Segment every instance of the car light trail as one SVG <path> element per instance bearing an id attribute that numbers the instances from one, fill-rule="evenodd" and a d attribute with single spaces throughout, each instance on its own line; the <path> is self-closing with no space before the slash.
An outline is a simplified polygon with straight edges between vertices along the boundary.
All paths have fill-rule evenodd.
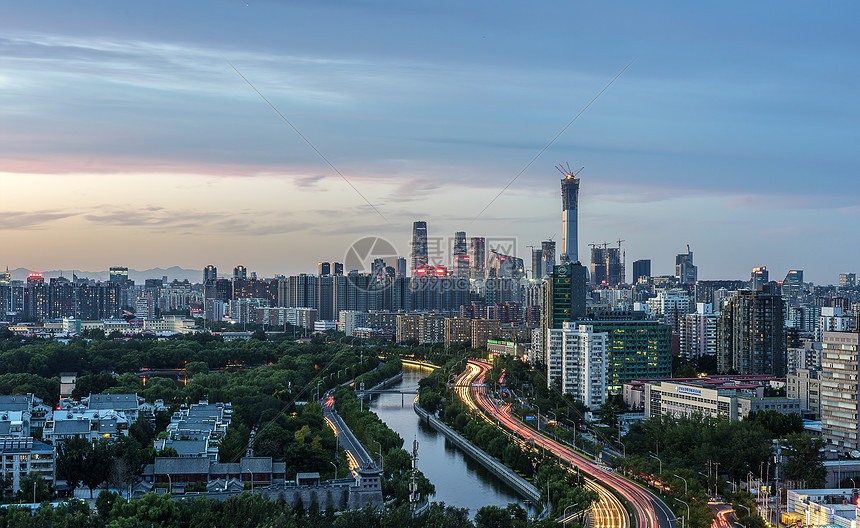
<path id="1" fill-rule="evenodd" d="M 597 492 L 600 499 L 591 512 L 595 528 L 629 528 L 630 520 L 620 500 L 605 488 L 611 488 L 632 508 L 639 528 L 673 528 L 674 516 L 669 508 L 652 493 L 620 476 L 604 469 L 596 463 L 565 446 L 552 440 L 524 425 L 510 413 L 510 405 L 498 406 L 489 396 L 483 382 L 490 365 L 482 361 L 469 360 L 467 369 L 456 382 L 456 392 L 467 406 L 489 421 L 496 423 L 531 445 L 548 451 L 569 465 L 573 464 L 592 480 L 589 487 Z"/>

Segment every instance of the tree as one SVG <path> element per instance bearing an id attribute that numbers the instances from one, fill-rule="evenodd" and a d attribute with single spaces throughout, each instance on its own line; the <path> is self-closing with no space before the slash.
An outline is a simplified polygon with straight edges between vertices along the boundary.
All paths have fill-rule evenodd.
<path id="1" fill-rule="evenodd" d="M 66 480 L 68 486 L 72 491 L 79 486 L 88 470 L 86 459 L 92 454 L 92 444 L 88 441 L 79 437 L 74 437 L 65 440 L 58 447 L 57 476 L 61 479 Z"/>
<path id="2" fill-rule="evenodd" d="M 206 362 L 200 361 L 188 363 L 185 367 L 186 373 L 192 377 L 197 374 L 205 373 L 209 373 L 209 366 Z"/>
<path id="3" fill-rule="evenodd" d="M 75 383 L 75 387 L 70 396 L 77 401 L 92 394 L 100 394 L 107 389 L 115 386 L 118 384 L 113 375 L 102 373 L 101 374 L 83 375 L 78 377 Z"/>
<path id="4" fill-rule="evenodd" d="M 152 442 L 155 436 L 155 428 L 151 422 L 141 415 L 129 428 L 129 435 L 137 441 L 141 445 L 145 446 Z"/>
<path id="5" fill-rule="evenodd" d="M 175 448 L 171 446 L 167 446 L 157 451 L 156 457 L 165 457 L 178 458 L 179 454 Z"/>
<path id="6" fill-rule="evenodd" d="M 52 493 L 47 482 L 40 473 L 32 471 L 20 479 L 19 497 L 25 502 L 33 501 L 34 496 L 37 503 L 52 499 Z"/>
<path id="7" fill-rule="evenodd" d="M 111 470 L 111 458 L 110 447 L 107 439 L 102 439 L 92 444 L 92 449 L 86 457 L 83 464 L 85 471 L 80 481 L 90 489 L 90 494 L 92 498 L 92 491 L 102 483 L 109 478 Z"/>
<path id="8" fill-rule="evenodd" d="M 827 471 L 824 465 L 824 453 L 825 441 L 819 437 L 814 438 L 807 433 L 793 433 L 785 436 L 782 452 L 785 457 L 784 468 L 785 480 L 804 481 L 806 488 L 822 488 L 825 483 Z"/>
<path id="9" fill-rule="evenodd" d="M 101 491 L 96 500 L 96 506 L 99 516 L 106 521 L 110 514 L 115 504 L 124 502 L 123 501 L 119 494 L 108 490 Z"/>
<path id="10" fill-rule="evenodd" d="M 11 488 L 13 484 L 13 475 L 10 473 L 3 473 L 0 477 L 0 499 L 6 498 L 6 490 Z"/>
<path id="11" fill-rule="evenodd" d="M 485 506 L 479 509 L 475 516 L 475 524 L 477 528 L 513 528 L 526 525 L 527 519 L 527 514 L 523 508 L 515 503 L 510 503 L 505 509 L 498 506 Z"/>

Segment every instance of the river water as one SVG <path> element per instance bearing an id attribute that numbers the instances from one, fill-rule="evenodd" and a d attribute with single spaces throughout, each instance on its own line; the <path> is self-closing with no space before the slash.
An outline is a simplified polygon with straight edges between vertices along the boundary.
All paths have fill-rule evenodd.
<path id="1" fill-rule="evenodd" d="M 481 506 L 488 505 L 504 506 L 514 501 L 525 507 L 524 501 L 505 483 L 462 452 L 441 434 L 420 421 L 412 408 L 415 395 L 384 394 L 374 397 L 371 407 L 378 416 L 404 439 L 404 449 L 411 452 L 413 440 L 417 438 L 419 445 L 418 467 L 436 487 L 436 495 L 431 499 L 436 502 L 443 502 L 447 505 L 469 509 L 470 517 L 474 515 Z M 417 389 L 419 380 L 430 374 L 430 370 L 404 365 L 402 381 L 390 388 L 395 389 Z"/>

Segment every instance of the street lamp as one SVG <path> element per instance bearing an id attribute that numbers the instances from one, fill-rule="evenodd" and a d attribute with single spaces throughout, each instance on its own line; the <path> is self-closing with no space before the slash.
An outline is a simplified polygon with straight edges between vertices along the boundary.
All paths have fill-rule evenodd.
<path id="1" fill-rule="evenodd" d="M 379 448 L 379 461 L 380 469 L 383 469 L 383 461 L 381 444 L 380 442 L 373 439 L 371 439 L 371 441 L 377 444 Z"/>
<path id="2" fill-rule="evenodd" d="M 339 469 L 335 462 L 329 461 L 330 465 L 331 463 L 335 469 L 334 478 L 335 479 L 337 479 L 338 475 L 338 471 Z"/>
<path id="3" fill-rule="evenodd" d="M 254 482 L 254 475 L 251 469 L 249 468 L 247 468 L 247 470 L 250 474 L 251 475 L 250 482 L 250 491 L 253 492 Z"/>
<path id="4" fill-rule="evenodd" d="M 572 507 L 577 506 L 578 506 L 578 503 L 574 503 L 566 507 L 563 512 L 563 528 L 566 528 L 567 518 L 567 510 Z"/>
<path id="5" fill-rule="evenodd" d="M 168 493 L 172 493 L 172 479 L 169 472 L 165 474 L 168 476 L 169 486 Z"/>
<path id="6" fill-rule="evenodd" d="M 662 460 L 658 457 L 652 453 L 651 455 L 650 453 L 650 457 L 658 460 L 659 464 L 659 471 L 662 475 Z"/>
<path id="7" fill-rule="evenodd" d="M 750 508 L 744 505 L 739 503 L 738 506 L 742 507 L 747 510 L 748 516 L 751 516 L 751 512 Z"/>
<path id="8" fill-rule="evenodd" d="M 537 421 L 536 419 L 537 425 L 537 431 L 540 431 L 540 411 L 539 406 L 535 404 L 534 406 L 537 410 Z"/>
<path id="9" fill-rule="evenodd" d="M 710 475 L 705 475 L 704 473 L 697 471 L 698 474 L 704 476 L 706 476 L 707 480 L 708 489 L 707 490 L 708 495 L 710 495 Z"/>
<path id="10" fill-rule="evenodd" d="M 686 521 L 682 521 L 683 526 L 684 525 L 688 522 L 689 522 L 690 514 L 690 509 L 689 504 L 682 500 L 677 498 L 675 498 L 675 500 L 684 504 L 687 508 L 687 514 Z"/>
<path id="11" fill-rule="evenodd" d="M 674 477 L 679 478 L 683 480 L 685 484 L 685 498 L 688 494 L 688 488 L 687 479 L 676 474 L 674 474 Z"/>

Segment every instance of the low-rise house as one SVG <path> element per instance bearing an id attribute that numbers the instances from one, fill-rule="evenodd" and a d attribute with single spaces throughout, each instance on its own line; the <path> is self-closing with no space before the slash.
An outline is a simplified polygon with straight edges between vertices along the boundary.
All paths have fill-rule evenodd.
<path id="1" fill-rule="evenodd" d="M 4 436 L 20 438 L 31 436 L 30 431 L 30 423 L 28 419 L 25 419 L 25 411 L 2 411 L 0 414 L 0 436 Z"/>
<path id="2" fill-rule="evenodd" d="M 0 464 L 3 474 L 8 474 L 12 477 L 11 488 L 13 494 L 20 489 L 20 480 L 31 472 L 37 472 L 45 479 L 50 486 L 54 485 L 56 478 L 56 448 L 31 437 L 18 438 L 17 437 L 0 437 Z"/>
<path id="3" fill-rule="evenodd" d="M 171 448 L 175 450 L 180 458 L 191 457 L 195 457 L 208 458 L 214 462 L 218 461 L 218 446 L 210 446 L 209 442 L 208 435 L 200 435 L 193 438 L 188 438 L 172 439 L 172 438 L 157 440 L 154 443 L 155 451 L 159 452 L 167 448 Z"/>
<path id="4" fill-rule="evenodd" d="M 142 415 L 149 420 L 155 418 L 147 413 L 151 410 L 152 406 L 145 403 L 144 398 L 135 394 L 90 394 L 90 396 L 81 400 L 88 410 L 103 411 L 113 410 L 124 414 L 129 423 L 133 423 Z"/>
<path id="5" fill-rule="evenodd" d="M 84 438 L 91 442 L 103 438 L 115 438 L 119 436 L 128 434 L 129 422 L 122 412 L 111 410 L 106 411 L 88 410 L 79 408 L 54 412 L 52 420 L 48 421 L 43 431 L 43 439 L 57 445 L 73 437 Z"/>
<path id="6" fill-rule="evenodd" d="M 210 403 L 206 401 L 202 401 L 197 404 L 181 407 L 179 411 L 174 413 L 166 430 L 171 439 L 179 439 L 183 437 L 196 437 L 205 436 L 210 444 L 218 444 L 225 435 L 232 421 L 232 405 L 228 403 Z"/>
<path id="7" fill-rule="evenodd" d="M 202 482 L 209 484 L 214 481 L 227 482 L 233 479 L 245 483 L 252 483 L 254 487 L 285 483 L 286 465 L 282 462 L 276 462 L 270 457 L 245 457 L 234 463 L 218 463 L 203 457 L 156 457 L 154 463 L 145 467 L 142 476 L 144 481 L 156 485 L 165 485 L 176 488 L 183 488 L 193 483 Z"/>
<path id="8" fill-rule="evenodd" d="M 0 395 L 0 413 L 19 411 L 23 412 L 23 420 L 28 422 L 30 428 L 34 428 L 38 429 L 44 427 L 46 421 L 53 411 L 51 407 L 45 404 L 42 399 L 36 397 L 31 393 L 23 395 Z"/>

